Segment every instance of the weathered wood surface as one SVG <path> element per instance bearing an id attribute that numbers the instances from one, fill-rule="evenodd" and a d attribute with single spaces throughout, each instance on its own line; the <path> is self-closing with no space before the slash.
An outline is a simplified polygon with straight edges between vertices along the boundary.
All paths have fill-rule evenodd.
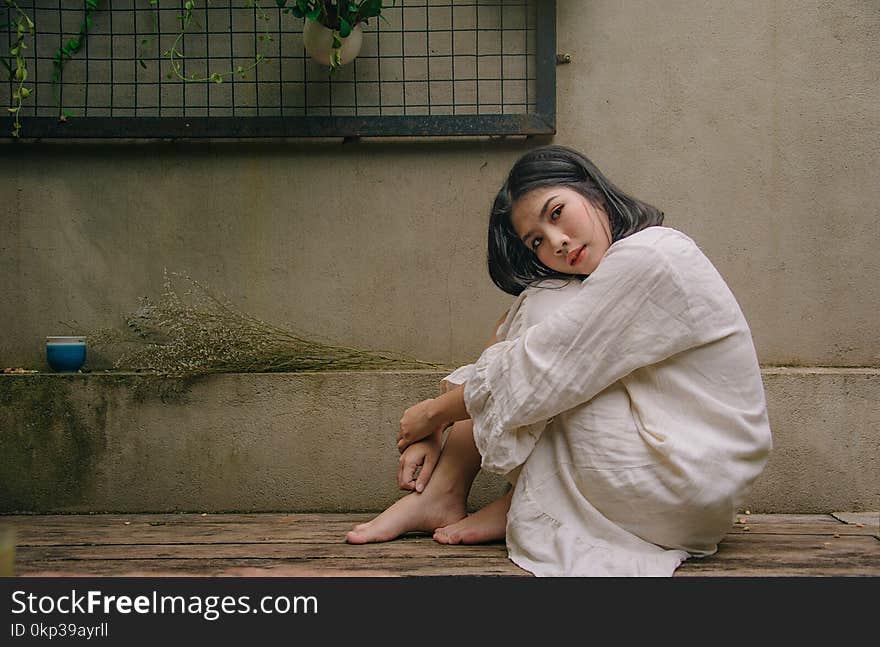
<path id="1" fill-rule="evenodd" d="M 398 556 L 377 561 L 337 558 L 293 560 L 271 559 L 216 559 L 122 560 L 93 560 L 69 563 L 53 562 L 34 562 L 31 568 L 21 568 L 16 574 L 24 576 L 114 576 L 137 577 L 141 576 L 270 577 L 331 577 L 335 576 L 356 577 L 361 576 L 380 577 L 465 575 L 472 576 L 529 576 L 527 572 L 521 570 L 506 558 L 475 558 L 422 559 L 406 556 Z"/>
<path id="2" fill-rule="evenodd" d="M 855 524 L 872 527 L 878 532 L 880 532 L 880 512 L 836 512 L 831 514 L 838 520 L 848 524 Z"/>
<path id="3" fill-rule="evenodd" d="M 355 525 L 371 519 L 375 514 L 214 514 L 210 515 L 188 514 L 126 515 L 54 515 L 14 517 L 19 545 L 133 544 L 270 542 L 309 541 L 324 543 L 343 542 L 346 533 Z"/>
<path id="4" fill-rule="evenodd" d="M 421 576 L 450 575 L 529 576 L 507 559 L 504 543 L 475 546 L 443 546 L 424 535 L 409 535 L 397 541 L 356 547 L 344 542 L 345 533 L 353 526 L 371 518 L 372 514 L 278 514 L 27 515 L 0 517 L 1 523 L 14 525 L 16 536 L 16 574 L 26 576 L 121 576 L 130 575 L 239 576 Z M 687 560 L 676 572 L 676 576 L 880 576 L 880 532 L 873 524 L 873 516 L 853 516 L 851 524 L 831 515 L 755 515 L 741 515 L 713 557 Z"/>

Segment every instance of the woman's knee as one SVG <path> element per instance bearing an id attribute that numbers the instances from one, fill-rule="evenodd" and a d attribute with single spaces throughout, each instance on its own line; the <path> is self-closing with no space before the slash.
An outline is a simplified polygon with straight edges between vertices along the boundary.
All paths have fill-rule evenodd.
<path id="1" fill-rule="evenodd" d="M 448 432 L 450 436 L 454 434 L 457 436 L 464 434 L 466 434 L 472 437 L 473 433 L 473 422 L 470 418 L 466 420 L 458 421 L 454 423 Z"/>
<path id="2" fill-rule="evenodd" d="M 471 419 L 460 421 L 454 423 L 447 433 L 446 444 L 452 444 L 459 447 L 466 446 L 472 452 L 477 452 L 473 437 L 473 421 Z"/>

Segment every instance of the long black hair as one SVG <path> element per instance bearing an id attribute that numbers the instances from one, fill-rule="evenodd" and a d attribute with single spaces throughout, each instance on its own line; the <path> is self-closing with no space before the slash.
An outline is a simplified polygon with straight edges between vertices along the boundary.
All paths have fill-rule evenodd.
<path id="1" fill-rule="evenodd" d="M 488 269 L 493 282 L 506 293 L 516 296 L 530 285 L 546 278 L 568 278 L 572 276 L 552 270 L 539 261 L 537 255 L 522 243 L 511 222 L 511 212 L 514 203 L 526 193 L 539 188 L 554 186 L 566 186 L 576 191 L 604 210 L 608 216 L 612 235 L 612 243 L 650 226 L 662 225 L 664 212 L 624 193 L 608 180 L 590 160 L 577 151 L 561 146 L 544 146 L 526 153 L 515 163 L 496 197 L 491 211 L 488 235 Z"/>

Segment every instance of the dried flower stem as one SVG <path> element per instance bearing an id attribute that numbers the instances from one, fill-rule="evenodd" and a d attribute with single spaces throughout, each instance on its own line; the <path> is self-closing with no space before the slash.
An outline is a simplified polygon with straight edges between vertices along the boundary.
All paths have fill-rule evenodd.
<path id="1" fill-rule="evenodd" d="M 219 298 L 205 285 L 184 274 L 165 271 L 162 298 L 156 303 L 144 297 L 137 311 L 127 317 L 128 332 L 106 329 L 91 333 L 88 340 L 93 346 L 127 347 L 114 363 L 115 367 L 156 373 L 174 377 L 185 377 L 224 372 L 288 372 L 342 370 L 443 369 L 441 365 L 405 357 L 389 351 L 367 350 L 327 344 L 306 339 L 290 331 L 239 311 L 226 299 Z M 174 288 L 172 277 L 185 280 L 191 286 L 181 297 Z"/>

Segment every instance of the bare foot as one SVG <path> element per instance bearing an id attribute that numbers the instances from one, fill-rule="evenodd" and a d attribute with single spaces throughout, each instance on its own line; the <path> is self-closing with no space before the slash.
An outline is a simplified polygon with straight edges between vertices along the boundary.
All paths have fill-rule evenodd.
<path id="1" fill-rule="evenodd" d="M 371 521 L 357 526 L 346 535 L 346 542 L 353 544 L 360 544 L 390 541 L 407 532 L 421 532 L 432 533 L 437 528 L 464 518 L 466 514 L 465 502 L 452 495 L 441 495 L 430 489 L 422 493 L 412 493 L 400 499 Z"/>
<path id="2" fill-rule="evenodd" d="M 506 520 L 512 497 L 512 490 L 503 496 L 485 507 L 453 524 L 442 527 L 438 527 L 434 534 L 434 540 L 442 544 L 477 544 L 503 540 L 506 535 Z"/>

